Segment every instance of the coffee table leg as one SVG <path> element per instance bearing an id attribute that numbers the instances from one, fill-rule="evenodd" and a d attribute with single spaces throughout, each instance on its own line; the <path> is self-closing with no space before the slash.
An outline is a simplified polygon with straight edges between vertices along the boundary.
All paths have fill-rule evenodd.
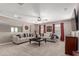
<path id="1" fill-rule="evenodd" d="M 31 45 L 31 38 L 29 41 Z"/>
<path id="2" fill-rule="evenodd" d="M 46 44 L 46 40 L 45 38 L 45 42 Z"/>
<path id="3" fill-rule="evenodd" d="M 40 43 L 39 41 L 39 45 L 40 47 Z"/>

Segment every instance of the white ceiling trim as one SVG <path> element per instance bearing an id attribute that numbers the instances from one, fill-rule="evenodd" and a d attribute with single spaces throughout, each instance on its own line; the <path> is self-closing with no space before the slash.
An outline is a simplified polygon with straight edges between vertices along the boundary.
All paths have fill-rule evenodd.
<path id="1" fill-rule="evenodd" d="M 3 3 L 5 4 L 0 4 L 0 8 L 2 7 L 4 8 L 0 9 L 0 14 L 2 16 L 3 16 L 16 20 L 30 23 L 38 24 L 47 22 L 51 22 L 64 20 L 72 18 L 73 10 L 76 6 L 77 5 L 73 3 L 71 4 L 64 4 L 66 3 L 62 4 L 56 4 L 58 3 L 55 4 L 51 4 L 53 3 L 49 4 L 51 3 L 47 4 L 48 3 L 44 4 L 41 3 L 39 4 L 40 3 L 36 4 L 31 3 L 33 4 L 30 3 L 30 4 L 25 3 L 27 4 L 23 4 L 23 6 L 19 6 L 19 5 L 15 3 L 16 4 L 10 4 L 6 3 L 8 4 Z M 37 21 L 37 20 L 39 16 L 41 17 L 42 21 Z M 64 7 L 66 10 L 66 8 L 69 10 L 65 11 L 64 12 Z M 46 22 L 45 19 L 48 19 Z M 15 15 L 17 16 L 14 16 Z"/>

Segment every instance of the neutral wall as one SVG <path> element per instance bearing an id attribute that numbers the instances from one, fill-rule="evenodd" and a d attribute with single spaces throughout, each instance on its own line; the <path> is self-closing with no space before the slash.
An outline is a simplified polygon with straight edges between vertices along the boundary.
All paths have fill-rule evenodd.
<path id="1" fill-rule="evenodd" d="M 11 32 L 11 27 L 17 27 L 18 28 L 18 32 L 22 32 L 22 26 L 17 26 L 9 25 L 4 23 L 0 23 L 0 32 Z"/>
<path id="2" fill-rule="evenodd" d="M 10 31 L 11 26 L 3 23 L 0 23 L 0 32 L 10 32 L 11 30 Z"/>
<path id="3" fill-rule="evenodd" d="M 45 22 L 46 26 L 50 26 L 48 25 L 52 26 L 52 24 L 57 24 L 64 23 L 64 30 L 65 36 L 70 35 L 70 34 L 72 30 L 71 20 L 67 20 L 65 21 L 54 22 L 46 23 Z M 42 26 L 44 25 L 43 23 Z M 50 31 L 49 33 L 51 33 Z"/>
<path id="4" fill-rule="evenodd" d="M 72 31 L 76 31 L 76 23 L 74 17 L 71 21 L 72 25 L 71 23 L 72 27 Z"/>
<path id="5" fill-rule="evenodd" d="M 2 28 L 0 29 L 6 31 L 7 30 L 7 32 L 0 32 L 0 42 L 8 42 L 11 41 L 10 34 L 13 34 L 9 32 L 8 31 L 10 31 L 8 26 L 11 25 L 11 26 L 15 26 L 15 25 L 18 26 L 18 24 L 20 29 L 19 31 L 26 32 L 26 33 L 30 33 L 30 32 L 34 33 L 35 30 L 37 31 L 37 33 L 39 33 L 39 25 L 38 24 L 30 24 L 30 23 L 26 23 L 26 24 L 25 23 L 23 24 L 22 23 L 21 24 L 17 22 L 14 21 L 11 21 L 11 19 L 8 18 L 0 17 L 0 19 L 6 22 L 6 24 L 9 24 L 8 26 L 7 25 L 6 26 L 3 26 L 2 25 L 0 27 L 6 27 L 2 29 Z M 67 20 L 67 21 L 60 21 L 60 22 L 51 22 L 51 23 L 46 23 L 46 26 L 49 26 L 49 25 L 52 26 L 52 25 L 54 23 L 54 24 L 57 24 L 63 22 L 64 23 L 64 29 L 65 29 L 65 37 L 66 35 L 69 35 L 72 30 L 71 20 Z M 29 28 L 28 30 L 25 30 L 25 26 L 28 26 Z M 44 24 L 41 24 L 43 26 Z M 13 23 L 11 24 L 11 23 Z M 8 19 L 9 19 L 9 20 Z M 8 20 L 8 21 L 7 21 Z M 9 22 L 10 21 L 10 22 Z M 11 23 L 10 22 L 11 22 Z M 9 24 L 10 23 L 10 24 Z"/>
<path id="6" fill-rule="evenodd" d="M 14 19 L 8 18 L 9 17 L 0 16 L 0 22 L 3 23 L 10 25 L 17 26 L 22 26 L 22 23 L 21 22 Z"/>
<path id="7" fill-rule="evenodd" d="M 39 25 L 37 24 L 35 24 L 35 30 L 39 35 Z"/>
<path id="8" fill-rule="evenodd" d="M 72 30 L 72 28 L 71 21 L 67 21 L 65 22 L 64 23 L 64 30 L 65 36 L 70 35 L 70 34 Z"/>
<path id="9" fill-rule="evenodd" d="M 15 33 L 11 33 L 11 27 L 17 27 L 19 30 L 19 32 L 22 32 L 20 33 L 25 32 L 27 33 L 30 32 L 30 27 L 31 28 L 31 32 L 34 32 L 34 24 L 32 24 L 25 22 L 18 21 L 7 17 L 0 16 L 0 43 L 4 43 L 11 42 L 12 36 L 11 38 L 12 34 L 16 34 Z M 29 28 L 27 31 L 24 29 L 24 27 L 26 24 Z"/>
<path id="10" fill-rule="evenodd" d="M 25 24 L 25 25 L 23 25 L 23 32 L 29 33 L 30 31 L 30 27 L 31 25 L 31 32 L 34 33 L 35 29 L 39 34 L 39 25 L 29 24 Z M 10 42 L 11 40 L 11 34 L 13 33 L 7 32 L 0 32 L 0 43 L 6 42 Z M 64 24 L 65 36 L 70 34 L 71 30 L 72 32 L 71 21 L 64 21 Z M 26 26 L 27 25 L 29 28 L 28 30 L 26 30 L 24 28 L 24 26 Z M 45 25 L 48 26 L 50 25 L 51 27 L 53 23 L 49 23 Z M 59 23 L 54 23 L 57 24 Z M 43 24 L 42 25 L 43 27 Z M 21 28 L 21 27 L 20 26 L 20 28 Z M 21 31 L 21 30 L 20 29 L 20 31 Z M 50 31 L 50 33 L 51 33 L 51 32 Z"/>
<path id="11" fill-rule="evenodd" d="M 10 32 L 0 32 L 0 44 L 11 42 L 12 42 L 12 36 L 16 34 L 22 34 L 23 32 L 12 33 Z"/>
<path id="12" fill-rule="evenodd" d="M 13 33 L 8 32 L 0 32 L 0 44 L 3 43 L 11 42 L 11 38 L 12 40 L 11 35 Z"/>
<path id="13" fill-rule="evenodd" d="M 12 42 L 12 36 L 13 34 L 16 34 L 16 33 L 11 33 L 10 27 L 11 28 L 11 26 L 10 25 L 4 25 L 2 24 L 2 25 L 0 25 L 0 45 L 1 43 L 8 43 L 8 42 Z M 21 26 L 18 26 L 19 32 L 17 32 L 17 35 L 20 32 L 23 33 L 23 28 Z M 24 33 L 29 33 L 30 32 L 30 29 L 26 31 L 24 31 Z M 32 25 L 32 32 L 34 32 L 34 28 L 33 27 L 34 27 L 34 25 Z M 29 25 L 27 25 L 28 27 Z M 14 27 L 16 27 L 15 25 Z M 13 26 L 12 27 L 13 27 Z"/>

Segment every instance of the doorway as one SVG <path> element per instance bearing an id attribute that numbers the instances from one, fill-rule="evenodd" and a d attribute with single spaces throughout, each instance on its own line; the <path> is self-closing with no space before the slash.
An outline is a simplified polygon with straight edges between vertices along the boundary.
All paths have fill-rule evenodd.
<path id="1" fill-rule="evenodd" d="M 61 34 L 61 28 L 60 24 L 55 24 L 55 33 L 59 38 L 60 40 Z"/>

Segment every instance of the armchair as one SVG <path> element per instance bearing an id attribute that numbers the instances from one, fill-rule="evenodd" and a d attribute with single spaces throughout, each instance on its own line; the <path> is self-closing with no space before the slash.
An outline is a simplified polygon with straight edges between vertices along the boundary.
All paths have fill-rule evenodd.
<path id="1" fill-rule="evenodd" d="M 54 42 L 55 43 L 59 37 L 58 36 L 54 34 L 52 34 L 45 36 L 46 40 L 46 41 L 50 42 Z"/>

